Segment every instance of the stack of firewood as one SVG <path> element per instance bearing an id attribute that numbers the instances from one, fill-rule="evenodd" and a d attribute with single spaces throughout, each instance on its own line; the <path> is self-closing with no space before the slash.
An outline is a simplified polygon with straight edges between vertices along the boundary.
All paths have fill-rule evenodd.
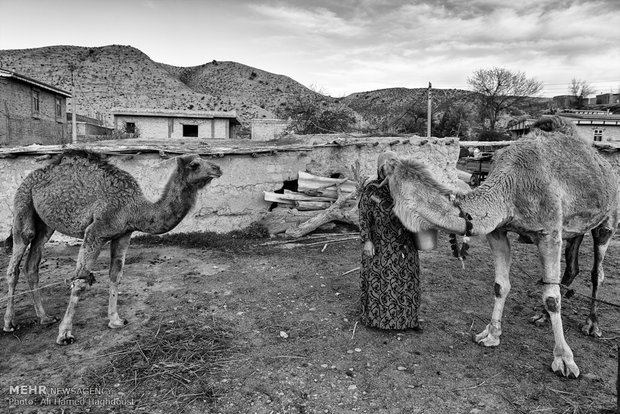
<path id="1" fill-rule="evenodd" d="M 340 179 L 321 177 L 305 172 L 300 171 L 298 174 L 298 192 L 284 190 L 284 193 L 264 192 L 264 197 L 265 201 L 278 203 L 278 207 L 290 208 L 294 208 L 300 211 L 306 211 L 323 210 L 328 208 L 338 200 L 338 187 L 342 195 L 353 193 L 356 189 L 356 183 L 348 179 Z M 356 199 L 349 199 L 345 204 L 346 207 L 352 207 L 356 204 Z"/>
<path id="2" fill-rule="evenodd" d="M 359 223 L 357 207 L 357 191 L 358 184 L 354 181 L 346 178 L 340 179 L 323 177 L 300 171 L 298 175 L 298 191 L 285 190 L 281 193 L 270 192 L 264 191 L 264 198 L 266 202 L 278 203 L 277 208 L 273 209 L 270 215 L 263 220 L 263 225 L 265 225 L 271 234 L 285 233 L 290 236 L 298 237 L 314 230 L 324 224 L 334 221 L 340 221 L 355 225 Z"/>

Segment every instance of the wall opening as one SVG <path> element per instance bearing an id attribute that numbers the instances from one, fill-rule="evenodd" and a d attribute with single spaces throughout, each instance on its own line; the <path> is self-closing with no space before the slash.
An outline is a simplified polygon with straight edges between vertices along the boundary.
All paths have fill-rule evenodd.
<path id="1" fill-rule="evenodd" d="M 274 193 L 283 194 L 285 190 L 296 192 L 298 191 L 298 180 L 296 179 L 294 180 L 284 180 L 283 185 L 280 189 L 274 190 Z M 273 202 L 270 206 L 268 211 L 271 211 L 277 207 L 278 207 L 278 203 L 277 202 Z"/>
<path id="2" fill-rule="evenodd" d="M 184 123 L 183 128 L 183 137 L 198 137 L 198 125 L 185 125 Z"/>

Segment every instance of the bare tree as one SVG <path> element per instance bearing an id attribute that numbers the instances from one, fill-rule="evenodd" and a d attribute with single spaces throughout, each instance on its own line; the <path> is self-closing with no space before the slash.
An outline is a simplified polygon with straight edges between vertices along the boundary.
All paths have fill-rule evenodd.
<path id="1" fill-rule="evenodd" d="M 500 115 L 505 111 L 526 99 L 527 97 L 534 96 L 542 90 L 543 83 L 531 78 L 527 78 L 525 74 L 519 71 L 515 72 L 502 68 L 496 68 L 489 69 L 480 69 L 476 71 L 466 80 L 472 89 L 480 95 L 481 99 L 481 109 L 483 118 L 489 120 L 491 130 L 495 130 L 495 126 Z"/>
<path id="2" fill-rule="evenodd" d="M 595 93 L 594 88 L 584 80 L 580 80 L 573 78 L 569 87 L 569 94 L 573 97 L 575 108 L 579 109 L 584 108 L 587 97 Z"/>

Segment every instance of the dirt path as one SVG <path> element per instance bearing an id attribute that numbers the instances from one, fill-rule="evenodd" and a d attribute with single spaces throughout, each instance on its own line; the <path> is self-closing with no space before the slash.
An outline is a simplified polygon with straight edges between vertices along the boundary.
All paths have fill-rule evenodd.
<path id="1" fill-rule="evenodd" d="M 603 339 L 586 338 L 578 331 L 588 312 L 588 302 L 579 295 L 563 302 L 564 328 L 582 374 L 579 380 L 566 380 L 551 373 L 553 339 L 550 326 L 539 328 L 527 322 L 540 306 L 540 267 L 534 247 L 513 243 L 512 289 L 506 305 L 501 346 L 487 349 L 473 343 L 471 336 L 485 328 L 493 305 L 493 267 L 485 240 L 474 239 L 465 271 L 450 255 L 446 237 L 441 238 L 439 250 L 421 253 L 423 297 L 421 311 L 424 333 L 409 331 L 388 332 L 366 328 L 358 323 L 359 273 L 341 274 L 359 265 L 359 243 L 354 241 L 324 246 L 299 247 L 263 246 L 264 240 L 237 241 L 212 247 L 151 246 L 135 244 L 130 248 L 119 302 L 120 313 L 131 322 L 122 330 L 107 329 L 107 253 L 102 254 L 95 272 L 98 282 L 89 288 L 78 306 L 74 331 L 78 342 L 68 347 L 56 346 L 57 325 L 43 328 L 33 323 L 35 316 L 28 294 L 18 297 L 15 316 L 22 327 L 16 334 L 0 335 L 0 412 L 143 412 L 286 413 L 567 413 L 593 413 L 616 408 L 617 339 L 620 335 L 620 309 L 607 305 L 600 306 Z M 78 247 L 52 244 L 46 248 L 41 274 L 41 285 L 53 284 L 72 274 Z M 620 304 L 619 245 L 616 240 L 608 251 L 606 284 L 599 297 Z M 68 299 L 68 288 L 62 283 L 45 288 L 44 303 L 50 313 L 61 317 Z M 54 400 L 32 392 L 17 395 L 16 386 L 68 387 L 70 395 Z M 574 285 L 579 293 L 589 294 L 590 238 L 581 249 L 582 273 Z M 163 362 L 155 362 L 157 341 L 169 340 L 175 335 L 179 350 Z M 62 405 L 62 401 L 84 402 L 84 390 L 101 391 L 81 406 Z M 198 354 L 210 373 L 188 370 Z M 210 334 L 215 337 L 211 360 L 201 353 Z M 184 358 L 178 365 L 185 374 L 175 374 L 173 357 Z M 182 390 L 197 383 L 202 387 L 196 394 Z M 167 372 L 171 379 L 156 381 L 158 372 Z M 138 357 L 127 364 L 128 350 L 134 350 Z M 0 285 L 0 299 L 7 293 L 4 279 Z M 7 257 L 1 257 L 1 273 L 6 272 Z M 26 291 L 26 280 L 20 280 L 18 292 Z"/>

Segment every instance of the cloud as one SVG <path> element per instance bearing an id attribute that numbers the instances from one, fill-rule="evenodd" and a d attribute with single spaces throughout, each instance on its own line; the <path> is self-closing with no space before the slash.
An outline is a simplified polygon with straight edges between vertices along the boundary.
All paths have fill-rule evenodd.
<path id="1" fill-rule="evenodd" d="M 321 7 L 308 9 L 283 5 L 255 4 L 250 4 L 249 8 L 266 20 L 264 24 L 277 25 L 280 29 L 284 28 L 290 32 L 302 35 L 327 36 L 337 35 L 338 36 L 350 37 L 359 34 L 359 28 L 357 24 L 349 22 L 345 19 L 339 16 L 333 11 Z"/>

